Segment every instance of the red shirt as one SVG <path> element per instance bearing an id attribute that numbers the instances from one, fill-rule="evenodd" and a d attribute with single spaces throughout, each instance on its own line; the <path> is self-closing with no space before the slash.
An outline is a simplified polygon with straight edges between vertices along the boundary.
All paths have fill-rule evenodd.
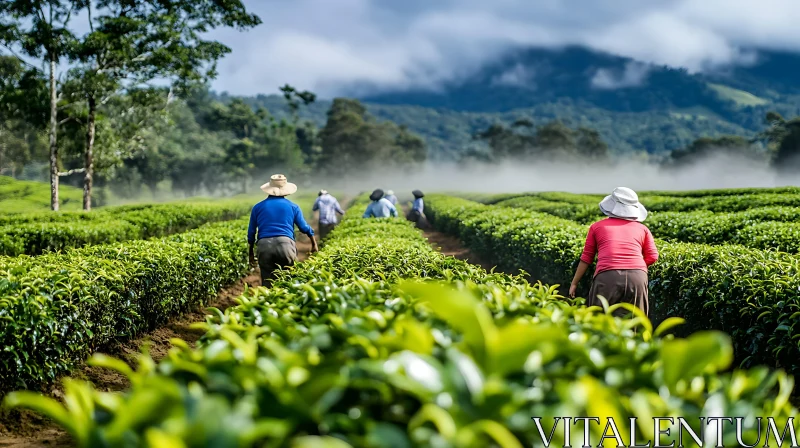
<path id="1" fill-rule="evenodd" d="M 591 224 L 587 237 L 583 253 L 580 259 L 588 264 L 593 263 L 596 253 L 598 256 L 598 260 L 594 275 L 609 270 L 640 270 L 647 271 L 647 266 L 652 265 L 658 258 L 658 254 L 653 237 L 648 228 L 639 222 L 613 218 L 608 218 Z"/>

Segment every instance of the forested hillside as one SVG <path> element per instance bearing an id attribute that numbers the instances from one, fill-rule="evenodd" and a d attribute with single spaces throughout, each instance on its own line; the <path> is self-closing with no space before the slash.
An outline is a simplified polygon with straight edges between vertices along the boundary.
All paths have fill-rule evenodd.
<path id="1" fill-rule="evenodd" d="M 785 116 L 800 115 L 800 84 L 790 74 L 800 67 L 800 57 L 791 53 L 760 52 L 756 65 L 694 75 L 682 69 L 651 66 L 629 59 L 572 47 L 560 51 L 532 49 L 510 54 L 469 77 L 448 83 L 438 92 L 421 90 L 388 92 L 361 98 L 375 116 L 401 124 L 425 137 L 431 149 L 431 158 L 451 158 L 472 143 L 472 136 L 494 123 L 510 124 L 520 119 L 528 119 L 539 125 L 558 118 L 571 126 L 584 126 L 597 129 L 614 153 L 641 151 L 656 154 L 685 147 L 699 137 L 718 137 L 724 135 L 750 136 L 763 129 L 765 112 L 776 111 Z M 262 105 L 275 112 L 285 108 L 279 96 L 259 96 L 245 99 L 249 104 Z M 308 109 L 306 117 L 322 124 L 327 104 L 322 101 Z"/>

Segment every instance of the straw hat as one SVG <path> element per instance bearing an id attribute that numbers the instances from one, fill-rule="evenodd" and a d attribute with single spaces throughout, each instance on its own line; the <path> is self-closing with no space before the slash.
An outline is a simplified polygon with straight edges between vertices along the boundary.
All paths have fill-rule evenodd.
<path id="1" fill-rule="evenodd" d="M 611 195 L 605 197 L 599 204 L 600 209 L 606 216 L 641 222 L 645 220 L 648 213 L 644 206 L 639 202 L 637 194 L 631 189 L 624 187 L 619 187 L 614 189 Z"/>
<path id="2" fill-rule="evenodd" d="M 387 190 L 386 193 L 386 195 L 394 195 L 394 194 L 393 190 Z"/>
<path id="3" fill-rule="evenodd" d="M 286 176 L 281 174 L 277 174 L 270 177 L 270 181 L 260 187 L 264 192 L 271 196 L 287 196 L 297 192 L 297 185 L 288 182 Z"/>

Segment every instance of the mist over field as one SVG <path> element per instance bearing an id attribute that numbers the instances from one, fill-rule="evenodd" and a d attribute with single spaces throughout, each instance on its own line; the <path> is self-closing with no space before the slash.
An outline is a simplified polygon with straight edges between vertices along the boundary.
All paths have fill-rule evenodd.
<path id="1" fill-rule="evenodd" d="M 307 187 L 324 188 L 353 194 L 378 188 L 394 190 L 397 195 L 409 195 L 411 190 L 419 189 L 427 193 L 452 191 L 486 193 L 505 193 L 543 191 L 560 191 L 576 193 L 606 193 L 619 186 L 625 186 L 638 191 L 655 190 L 679 190 L 769 187 L 800 185 L 800 176 L 788 177 L 779 175 L 765 162 L 757 162 L 750 158 L 720 155 L 715 155 L 700 159 L 688 166 L 677 169 L 669 169 L 641 161 L 619 161 L 606 165 L 595 165 L 570 162 L 529 163 L 509 162 L 498 164 L 473 164 L 468 166 L 446 163 L 428 163 L 420 170 L 409 174 L 395 169 L 374 170 L 364 175 L 343 179 L 316 179 Z"/>

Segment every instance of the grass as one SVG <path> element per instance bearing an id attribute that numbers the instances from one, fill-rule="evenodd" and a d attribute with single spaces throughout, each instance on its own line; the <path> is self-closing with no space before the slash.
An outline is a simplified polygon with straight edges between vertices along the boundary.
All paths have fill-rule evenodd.
<path id="1" fill-rule="evenodd" d="M 756 96 L 748 92 L 723 85 L 720 84 L 708 83 L 708 86 L 714 90 L 718 94 L 720 98 L 730 100 L 743 107 L 764 105 L 770 103 L 770 101 Z"/>
<path id="2" fill-rule="evenodd" d="M 50 210 L 50 187 L 48 183 L 17 180 L 7 176 L 0 176 L 0 214 L 13 214 L 40 211 Z M 59 189 L 60 209 L 64 211 L 75 211 L 82 209 L 82 190 L 71 186 L 61 185 Z"/>

